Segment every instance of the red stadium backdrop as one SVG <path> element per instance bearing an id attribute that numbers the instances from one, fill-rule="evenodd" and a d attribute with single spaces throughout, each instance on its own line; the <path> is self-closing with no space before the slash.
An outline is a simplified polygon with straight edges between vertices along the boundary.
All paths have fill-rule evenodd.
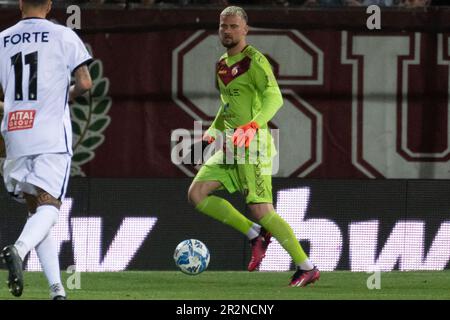
<path id="1" fill-rule="evenodd" d="M 270 58 L 284 96 L 284 105 L 272 122 L 272 126 L 279 129 L 280 168 L 277 175 L 281 177 L 334 178 L 450 178 L 449 108 L 450 76 L 450 11 L 408 12 L 382 10 L 382 30 L 372 31 L 365 28 L 367 15 L 363 9 L 347 11 L 281 11 L 273 13 L 267 11 L 249 10 L 252 29 L 247 40 Z M 91 68 L 96 85 L 89 99 L 79 99 L 73 107 L 75 150 L 73 174 L 94 177 L 175 177 L 192 176 L 196 171 L 191 166 L 175 165 L 171 160 L 171 135 L 174 130 L 182 128 L 193 131 L 195 119 L 207 126 L 216 113 L 219 103 L 218 94 L 214 84 L 214 65 L 223 50 L 216 36 L 218 9 L 205 10 L 165 10 L 111 11 L 82 10 L 80 35 L 91 48 L 96 61 Z M 2 11 L 1 30 L 12 24 L 18 19 L 18 12 Z M 70 15 L 56 10 L 51 17 L 64 24 Z"/>

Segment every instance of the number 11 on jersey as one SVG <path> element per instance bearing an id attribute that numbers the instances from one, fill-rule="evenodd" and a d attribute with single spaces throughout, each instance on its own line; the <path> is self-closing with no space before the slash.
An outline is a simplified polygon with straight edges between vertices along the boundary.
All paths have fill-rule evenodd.
<path id="1" fill-rule="evenodd" d="M 28 89 L 28 100 L 32 101 L 37 100 L 37 83 L 38 61 L 38 52 L 36 51 L 23 56 L 25 57 L 25 64 L 30 66 L 29 80 Z M 22 52 L 20 52 L 11 57 L 11 63 L 14 68 L 15 80 L 15 92 L 14 96 L 16 101 L 23 101 L 23 90 L 22 86 L 23 76 L 23 67 Z"/>

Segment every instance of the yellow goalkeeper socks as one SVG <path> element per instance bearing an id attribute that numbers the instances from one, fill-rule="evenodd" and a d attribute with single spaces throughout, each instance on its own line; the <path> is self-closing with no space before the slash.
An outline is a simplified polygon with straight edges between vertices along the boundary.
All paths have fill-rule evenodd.
<path id="1" fill-rule="evenodd" d="M 289 253 L 293 260 L 296 265 L 299 265 L 306 261 L 308 258 L 303 250 L 292 229 L 287 222 L 278 215 L 275 211 L 271 211 L 264 216 L 259 222 L 263 227 L 273 235 L 284 249 Z"/>
<path id="2" fill-rule="evenodd" d="M 228 201 L 222 198 L 212 195 L 207 197 L 196 206 L 196 209 L 204 214 L 217 220 L 232 227 L 245 235 L 247 235 L 254 223 L 248 219 L 231 205 Z"/>

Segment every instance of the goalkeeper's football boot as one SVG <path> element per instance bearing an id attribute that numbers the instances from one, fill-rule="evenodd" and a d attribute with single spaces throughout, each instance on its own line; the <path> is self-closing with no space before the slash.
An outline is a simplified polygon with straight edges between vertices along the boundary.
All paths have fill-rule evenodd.
<path id="1" fill-rule="evenodd" d="M 248 271 L 253 271 L 257 269 L 260 265 L 266 253 L 268 247 L 271 242 L 271 233 L 267 232 L 264 228 L 261 228 L 260 234 L 256 238 L 251 240 L 250 242 L 252 250 L 252 256 L 248 266 Z"/>
<path id="2" fill-rule="evenodd" d="M 22 294 L 24 284 L 23 283 L 23 263 L 14 245 L 10 245 L 5 247 L 2 251 L 0 256 L 3 260 L 7 267 L 9 272 L 7 283 L 11 294 L 17 297 L 21 296 Z"/>
<path id="3" fill-rule="evenodd" d="M 297 270 L 292 277 L 289 286 L 294 287 L 304 287 L 315 282 L 319 280 L 320 276 L 320 273 L 316 266 L 312 270 L 306 271 L 308 270 L 303 270 L 298 267 L 297 266 Z"/>

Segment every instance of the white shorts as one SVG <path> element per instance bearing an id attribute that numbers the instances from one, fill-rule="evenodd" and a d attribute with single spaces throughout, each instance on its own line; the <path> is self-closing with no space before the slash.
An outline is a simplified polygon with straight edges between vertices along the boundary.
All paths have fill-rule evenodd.
<path id="1" fill-rule="evenodd" d="M 56 153 L 54 154 L 42 154 L 22 157 L 11 160 L 5 160 L 3 168 L 3 173 L 5 185 L 7 190 L 14 199 L 20 202 L 24 203 L 23 193 L 37 195 L 36 186 L 45 191 L 57 199 L 63 200 L 66 191 L 70 173 L 71 161 L 71 156 L 67 153 Z"/>

